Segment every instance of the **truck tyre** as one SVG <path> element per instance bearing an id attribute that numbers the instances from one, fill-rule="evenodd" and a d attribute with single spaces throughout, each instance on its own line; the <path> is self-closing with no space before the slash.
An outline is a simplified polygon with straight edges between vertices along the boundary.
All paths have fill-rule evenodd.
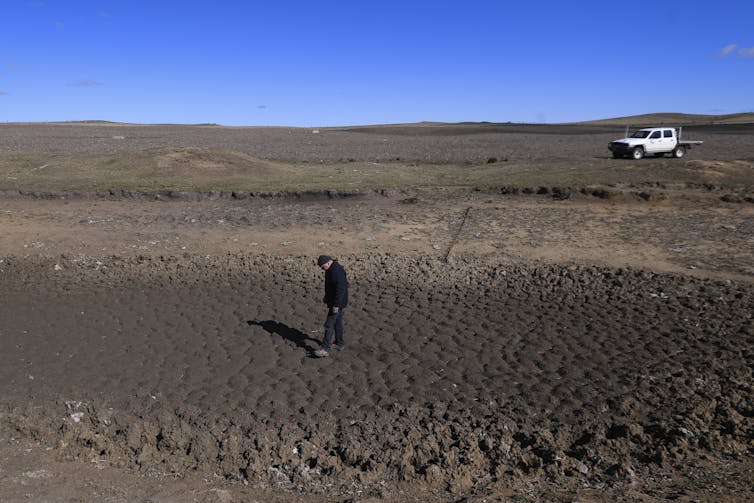
<path id="1" fill-rule="evenodd" d="M 631 157 L 635 160 L 639 160 L 643 158 L 644 156 L 644 149 L 641 147 L 636 147 L 632 149 L 631 153 Z"/>
<path id="2" fill-rule="evenodd" d="M 680 158 L 684 156 L 685 154 L 685 148 L 682 146 L 677 146 L 672 152 L 672 156 L 675 158 Z"/>

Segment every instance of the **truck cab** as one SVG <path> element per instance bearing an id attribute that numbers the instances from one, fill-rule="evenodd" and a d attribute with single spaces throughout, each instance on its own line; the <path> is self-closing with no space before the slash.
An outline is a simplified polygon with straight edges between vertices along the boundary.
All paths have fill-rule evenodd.
<path id="1" fill-rule="evenodd" d="M 644 146 L 646 153 L 655 153 L 660 152 L 664 153 L 672 151 L 676 144 L 677 143 L 675 134 L 675 130 L 671 128 L 672 129 L 667 129 L 655 130 L 650 133 Z"/>

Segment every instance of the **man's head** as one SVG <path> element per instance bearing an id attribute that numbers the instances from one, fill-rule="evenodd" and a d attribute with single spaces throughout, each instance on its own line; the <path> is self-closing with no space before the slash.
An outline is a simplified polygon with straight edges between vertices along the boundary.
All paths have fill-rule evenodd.
<path id="1" fill-rule="evenodd" d="M 317 265 L 323 269 L 323 270 L 327 271 L 331 265 L 333 261 L 334 260 L 330 257 L 326 255 L 320 255 L 317 261 Z"/>

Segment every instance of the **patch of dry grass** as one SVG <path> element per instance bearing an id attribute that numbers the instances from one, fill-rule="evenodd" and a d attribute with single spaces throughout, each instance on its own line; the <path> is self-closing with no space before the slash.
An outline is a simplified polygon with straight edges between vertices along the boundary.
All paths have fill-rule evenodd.
<path id="1" fill-rule="evenodd" d="M 382 163 L 361 161 L 335 164 L 287 163 L 262 160 L 240 153 L 194 148 L 169 148 L 95 155 L 62 153 L 0 153 L 0 189 L 30 191 L 92 191 L 118 189 L 127 190 L 243 190 L 261 192 L 316 190 L 354 191 L 359 190 L 442 186 L 495 187 L 580 187 L 596 185 L 644 185 L 648 184 L 705 185 L 748 192 L 754 188 L 754 166 L 749 161 L 727 161 L 707 162 L 670 159 L 645 159 L 638 161 L 593 158 L 577 160 L 557 159 L 538 161 L 507 161 L 478 164 L 429 164 L 397 162 Z"/>

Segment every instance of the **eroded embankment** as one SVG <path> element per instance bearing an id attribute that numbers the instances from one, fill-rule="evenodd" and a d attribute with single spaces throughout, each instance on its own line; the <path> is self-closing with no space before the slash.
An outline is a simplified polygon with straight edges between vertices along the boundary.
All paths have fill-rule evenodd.
<path id="1" fill-rule="evenodd" d="M 417 187 L 409 189 L 379 188 L 352 190 L 283 190 L 275 191 L 163 189 L 157 190 L 123 189 L 119 188 L 96 190 L 63 190 L 57 191 L 26 189 L 0 189 L 0 200 L 129 201 L 187 201 L 196 202 L 209 201 L 278 200 L 307 201 L 366 198 L 375 196 L 404 198 L 418 194 L 429 196 L 437 190 L 447 197 L 447 190 L 453 190 L 459 193 L 474 191 L 494 194 L 527 196 L 534 195 L 551 197 L 556 200 L 580 199 L 650 201 L 687 199 L 733 203 L 754 203 L 754 196 L 748 188 L 724 186 L 713 183 L 647 183 L 633 184 L 597 184 L 585 186 L 523 186 L 515 185 L 472 187 Z"/>
<path id="2" fill-rule="evenodd" d="M 104 461 L 157 473 L 180 474 L 195 469 L 249 482 L 318 491 L 373 487 L 405 481 L 434 490 L 467 491 L 497 482 L 511 484 L 538 477 L 601 483 L 632 483 L 651 473 L 685 473 L 690 466 L 710 466 L 724 456 L 747 458 L 754 447 L 754 394 L 752 387 L 754 289 L 749 285 L 622 269 L 492 264 L 458 256 L 451 265 L 435 259 L 387 255 L 345 256 L 354 295 L 348 318 L 349 347 L 326 361 L 308 358 L 314 343 L 305 328 L 319 326 L 319 311 L 294 306 L 318 292 L 321 278 L 309 259 L 248 256 L 79 260 L 7 258 L 1 262 L 9 305 L 3 315 L 36 299 L 37 325 L 11 319 L 3 329 L 4 403 L 0 413 L 3 429 L 55 446 L 65 458 Z M 51 305 L 65 298 L 83 298 L 92 321 L 64 315 Z M 148 321 L 103 329 L 115 313 Z M 209 311 L 226 309 L 232 314 L 201 324 Z M 33 359 L 49 349 L 44 364 Z M 134 305 L 111 306 L 124 298 Z M 156 317 L 147 308 L 161 303 Z"/>

